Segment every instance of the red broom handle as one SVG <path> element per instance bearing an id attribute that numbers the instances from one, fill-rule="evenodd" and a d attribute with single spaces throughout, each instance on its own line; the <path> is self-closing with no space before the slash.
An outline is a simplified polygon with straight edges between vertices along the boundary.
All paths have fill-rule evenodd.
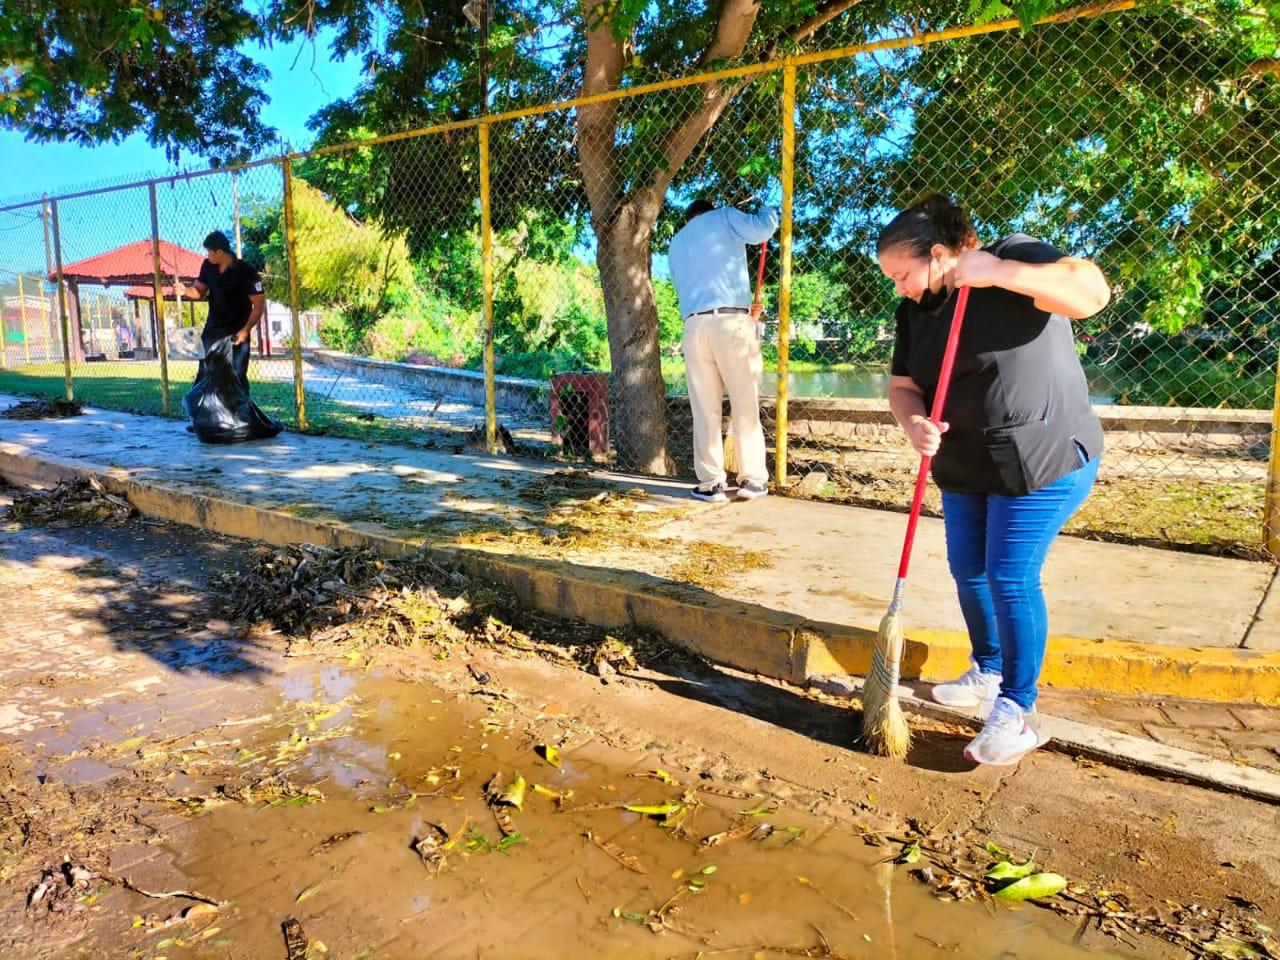
<path id="1" fill-rule="evenodd" d="M 944 354 L 930 418 L 935 425 L 940 424 L 953 370 L 958 343 L 969 294 L 969 286 L 960 286 Z M 915 487 L 898 573 L 898 580 L 902 582 L 906 578 L 915 535 L 932 458 L 931 456 L 922 456 Z"/>
<path id="2" fill-rule="evenodd" d="M 756 287 L 753 302 L 753 316 L 758 316 L 762 302 L 762 291 L 764 279 L 765 265 L 765 260 L 768 242 L 761 244 Z"/>

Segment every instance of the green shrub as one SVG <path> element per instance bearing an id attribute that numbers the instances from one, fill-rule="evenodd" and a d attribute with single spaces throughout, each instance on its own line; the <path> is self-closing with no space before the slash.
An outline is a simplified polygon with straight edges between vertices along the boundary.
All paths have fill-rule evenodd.
<path id="1" fill-rule="evenodd" d="M 1189 357 L 1185 352 L 1162 351 L 1149 354 L 1139 363 L 1127 364 L 1114 377 L 1115 403 L 1134 405 L 1268 409 L 1272 404 L 1276 376 L 1271 371 L 1249 372 L 1245 369 L 1245 358 L 1210 360 L 1198 354 Z"/>

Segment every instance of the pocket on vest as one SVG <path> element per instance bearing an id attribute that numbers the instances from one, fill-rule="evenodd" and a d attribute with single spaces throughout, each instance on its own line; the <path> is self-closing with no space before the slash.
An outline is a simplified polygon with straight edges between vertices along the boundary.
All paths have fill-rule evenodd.
<path id="1" fill-rule="evenodd" d="M 987 451 L 1003 488 L 1003 492 L 1008 495 L 1021 495 L 1029 492 L 1029 472 L 1027 466 L 1027 454 L 1037 446 L 1043 444 L 1046 424 L 1044 420 L 1032 420 L 1020 423 L 1010 424 L 984 429 L 984 440 Z"/>

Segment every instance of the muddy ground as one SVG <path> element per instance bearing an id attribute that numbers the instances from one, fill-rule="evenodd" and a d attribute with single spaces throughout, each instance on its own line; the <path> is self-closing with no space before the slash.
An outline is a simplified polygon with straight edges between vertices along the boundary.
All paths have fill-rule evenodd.
<path id="1" fill-rule="evenodd" d="M 0 957 L 123 957 L 860 957 L 1268 956 L 1280 905 L 1280 811 L 1268 805 L 1041 750 L 1012 770 L 971 767 L 960 753 L 971 731 L 915 717 L 917 744 L 905 766 L 869 756 L 856 749 L 857 706 L 682 658 L 655 637 L 601 637 L 586 626 L 523 616 L 493 594 L 442 571 L 431 584 L 430 603 L 374 610 L 397 644 L 370 643 L 367 634 L 328 624 L 309 642 L 257 620 L 253 628 L 233 622 L 237 584 L 250 585 L 273 556 L 249 545 L 103 512 L 70 524 L 10 523 L 0 544 Z M 984 874 L 1003 859 L 1063 876 L 1070 886 L 1053 898 L 1023 904 L 994 899 Z"/>

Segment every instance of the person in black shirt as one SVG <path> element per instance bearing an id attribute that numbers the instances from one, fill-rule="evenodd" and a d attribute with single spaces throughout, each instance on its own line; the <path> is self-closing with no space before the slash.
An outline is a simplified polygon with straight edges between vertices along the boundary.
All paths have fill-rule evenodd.
<path id="1" fill-rule="evenodd" d="M 206 350 L 216 341 L 226 336 L 234 337 L 233 360 L 236 372 L 244 387 L 248 391 L 249 333 L 260 320 L 265 308 L 265 299 L 262 282 L 257 270 L 233 254 L 227 236 L 219 231 L 212 231 L 202 243 L 207 254 L 193 288 L 186 288 L 186 296 L 194 288 L 199 298 L 208 300 L 208 316 L 201 337 Z"/>
<path id="2" fill-rule="evenodd" d="M 1090 405 L 1086 380 L 1075 350 L 1071 321 L 1093 315 L 1107 305 L 1111 292 L 1099 268 L 1023 234 L 1013 234 L 981 249 L 966 212 L 942 194 L 932 194 L 895 217 L 883 230 L 876 245 L 880 267 L 900 296 L 889 388 L 890 407 L 917 454 L 933 456 L 932 475 L 941 490 L 948 559 L 973 649 L 972 667 L 959 679 L 933 687 L 934 699 L 952 706 L 974 706 L 988 715 L 983 730 L 966 748 L 966 756 L 979 763 L 1011 764 L 1044 742 L 1034 704 L 1048 635 L 1047 612 L 1039 575 L 1052 541 L 1089 494 L 1097 474 L 1103 439 L 1101 425 Z M 972 288 L 941 423 L 936 425 L 928 418 L 960 285 Z"/>

